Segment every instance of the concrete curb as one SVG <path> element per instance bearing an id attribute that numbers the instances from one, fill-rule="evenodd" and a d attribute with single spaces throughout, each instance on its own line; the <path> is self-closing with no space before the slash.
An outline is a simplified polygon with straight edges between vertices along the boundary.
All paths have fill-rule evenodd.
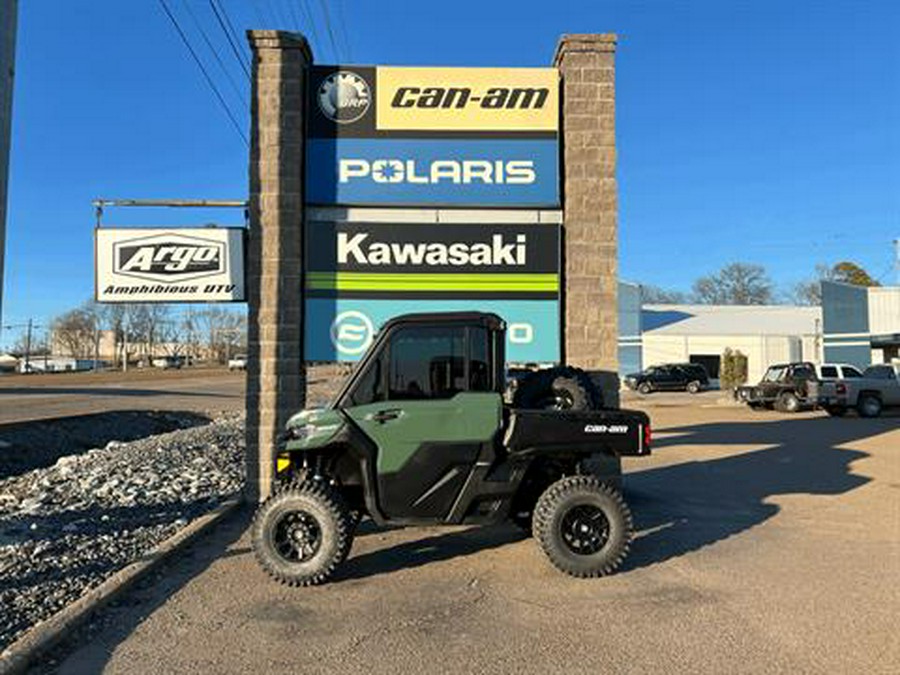
<path id="1" fill-rule="evenodd" d="M 239 498 L 226 501 L 210 512 L 201 516 L 162 542 L 149 554 L 122 569 L 49 618 L 39 623 L 4 650 L 0 656 L 0 675 L 17 675 L 24 672 L 38 656 L 46 652 L 70 634 L 95 612 L 119 596 L 141 578 L 158 567 L 174 553 L 208 530 L 226 516 L 234 512 L 243 501 Z"/>

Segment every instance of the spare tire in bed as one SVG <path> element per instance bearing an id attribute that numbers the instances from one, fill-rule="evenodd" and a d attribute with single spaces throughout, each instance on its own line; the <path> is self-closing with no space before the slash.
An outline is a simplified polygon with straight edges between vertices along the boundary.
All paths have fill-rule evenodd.
<path id="1" fill-rule="evenodd" d="M 602 397 L 588 375 L 582 370 L 569 366 L 565 366 L 532 372 L 520 381 L 513 396 L 512 407 L 523 409 L 572 410 L 590 410 L 602 407 Z"/>

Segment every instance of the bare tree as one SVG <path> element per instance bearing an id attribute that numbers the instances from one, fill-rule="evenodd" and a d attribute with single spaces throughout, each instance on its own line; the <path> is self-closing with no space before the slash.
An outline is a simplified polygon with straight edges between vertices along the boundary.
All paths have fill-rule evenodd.
<path id="1" fill-rule="evenodd" d="M 858 264 L 848 261 L 843 261 L 830 266 L 823 264 L 817 264 L 815 268 L 815 275 L 813 279 L 796 284 L 791 295 L 793 302 L 804 305 L 821 305 L 822 300 L 821 281 L 834 281 L 868 287 L 881 285 L 874 279 Z"/>
<path id="2" fill-rule="evenodd" d="M 194 320 L 199 331 L 205 336 L 209 357 L 221 363 L 246 344 L 246 317 L 240 313 L 213 306 L 194 314 Z"/>
<path id="3" fill-rule="evenodd" d="M 77 358 L 93 356 L 97 329 L 97 317 L 90 307 L 83 306 L 67 312 L 53 320 L 51 327 L 53 345 L 67 355 Z"/>
<path id="4" fill-rule="evenodd" d="M 731 263 L 715 274 L 698 279 L 693 286 L 693 294 L 695 301 L 701 304 L 747 305 L 761 305 L 773 303 L 773 284 L 762 266 L 748 263 Z"/>
<path id="5" fill-rule="evenodd" d="M 666 289 L 653 285 L 645 285 L 641 284 L 641 298 L 642 302 L 650 304 L 683 304 L 687 302 L 688 298 L 687 294 L 676 290 Z"/>

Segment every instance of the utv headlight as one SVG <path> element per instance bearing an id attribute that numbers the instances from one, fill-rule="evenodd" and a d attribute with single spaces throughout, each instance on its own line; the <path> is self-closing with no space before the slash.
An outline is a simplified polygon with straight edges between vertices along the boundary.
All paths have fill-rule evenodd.
<path id="1" fill-rule="evenodd" d="M 284 440 L 302 440 L 308 437 L 314 430 L 314 425 L 307 424 L 290 427 L 287 429 L 284 435 Z"/>

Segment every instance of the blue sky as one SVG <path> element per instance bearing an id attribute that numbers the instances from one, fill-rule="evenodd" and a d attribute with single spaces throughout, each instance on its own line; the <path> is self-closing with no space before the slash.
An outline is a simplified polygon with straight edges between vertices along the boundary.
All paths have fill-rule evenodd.
<path id="1" fill-rule="evenodd" d="M 308 30 L 317 60 L 381 64 L 549 66 L 558 36 L 566 32 L 616 32 L 620 35 L 617 69 L 621 277 L 687 291 L 695 278 L 736 260 L 762 263 L 782 289 L 812 275 L 815 263 L 854 259 L 887 283 L 893 279 L 891 241 L 900 236 L 900 2 L 850 1 L 628 1 L 540 2 L 535 0 L 426 2 L 330 0 L 328 13 L 338 50 L 330 43 L 320 0 L 222 0 L 236 28 L 308 25 L 306 9 L 313 10 L 315 30 Z M 93 197 L 245 198 L 247 187 L 247 148 L 217 103 L 156 0 L 28 0 L 20 3 L 3 323 L 15 323 L 32 316 L 42 322 L 92 295 Z M 247 127 L 246 82 L 205 0 L 188 0 L 243 94 L 238 96 L 206 48 L 182 0 L 168 0 L 242 124 Z M 240 223 L 242 214 L 122 210 L 107 213 L 108 224 Z"/>

